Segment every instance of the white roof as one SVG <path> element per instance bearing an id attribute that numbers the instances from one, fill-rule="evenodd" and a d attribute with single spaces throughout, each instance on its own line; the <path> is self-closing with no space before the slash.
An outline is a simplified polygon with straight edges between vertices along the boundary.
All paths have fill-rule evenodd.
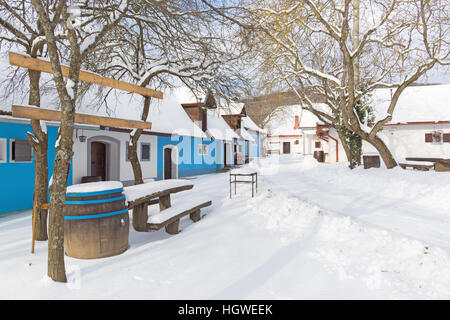
<path id="1" fill-rule="evenodd" d="M 228 101 L 223 98 L 219 98 L 217 108 L 218 108 L 221 115 L 231 115 L 240 114 L 244 106 L 244 103 L 233 101 Z"/>
<path id="2" fill-rule="evenodd" d="M 214 139 L 231 141 L 235 138 L 238 139 L 239 137 L 223 118 L 223 117 L 218 115 L 217 111 L 213 109 L 209 109 L 207 112 L 207 124 L 208 128 L 207 133 L 213 137 Z"/>
<path id="3" fill-rule="evenodd" d="M 240 128 L 238 131 L 239 135 L 245 140 L 253 142 L 255 142 L 255 140 L 251 134 L 249 134 L 249 132 L 243 128 Z"/>
<path id="4" fill-rule="evenodd" d="M 203 91 L 197 92 L 194 94 L 189 88 L 184 86 L 185 87 L 179 87 L 172 90 L 172 95 L 176 96 L 177 98 L 181 104 L 190 103 L 196 103 L 201 102 L 203 103 L 206 97 L 206 95 Z"/>
<path id="5" fill-rule="evenodd" d="M 442 85 L 414 86 L 405 89 L 398 100 L 397 105 L 393 113 L 393 120 L 389 123 L 423 122 L 440 121 L 450 121 L 450 84 Z M 391 98 L 391 89 L 376 89 L 373 94 L 371 105 L 374 107 L 376 119 L 381 119 L 385 117 Z"/>
<path id="6" fill-rule="evenodd" d="M 271 117 L 266 124 L 265 127 L 270 135 L 298 135 L 302 134 L 301 128 L 306 128 L 315 127 L 319 120 L 315 115 L 310 112 L 306 110 L 302 110 L 301 106 L 297 105 L 293 105 L 291 106 L 280 106 L 272 113 Z M 300 129 L 294 129 L 295 123 L 295 116 L 299 116 Z"/>
<path id="7" fill-rule="evenodd" d="M 151 132 L 189 136 L 204 138 L 207 137 L 198 126 L 193 123 L 182 107 L 177 90 L 170 92 L 164 92 L 164 99 L 160 100 L 152 99 L 148 119 L 152 124 Z M 108 111 L 104 105 L 99 106 L 95 104 L 94 95 L 95 86 L 93 86 L 90 92 L 85 96 L 77 107 L 76 112 L 80 113 L 132 120 L 140 120 L 143 106 L 143 97 L 135 94 L 130 94 L 117 90 L 110 95 L 107 100 L 109 108 Z M 41 101 L 41 107 L 45 109 L 56 109 L 58 99 L 55 92 L 51 91 L 42 96 Z M 5 110 L 9 110 L 12 103 L 21 104 L 23 101 L 11 101 Z"/>
<path id="8" fill-rule="evenodd" d="M 261 132 L 265 132 L 267 131 L 263 129 L 256 125 L 256 123 L 249 117 L 247 116 L 242 118 L 242 123 L 245 129 L 246 128 L 255 131 Z"/>

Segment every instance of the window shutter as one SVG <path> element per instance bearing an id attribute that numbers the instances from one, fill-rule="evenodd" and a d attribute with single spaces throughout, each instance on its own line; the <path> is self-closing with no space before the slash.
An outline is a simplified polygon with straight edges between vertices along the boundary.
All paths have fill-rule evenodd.
<path id="1" fill-rule="evenodd" d="M 432 135 L 431 133 L 427 133 L 426 135 L 425 133 L 425 142 L 427 143 L 431 143 L 432 141 Z"/>
<path id="2" fill-rule="evenodd" d="M 450 133 L 447 133 L 443 134 L 443 142 L 446 143 L 450 143 Z"/>

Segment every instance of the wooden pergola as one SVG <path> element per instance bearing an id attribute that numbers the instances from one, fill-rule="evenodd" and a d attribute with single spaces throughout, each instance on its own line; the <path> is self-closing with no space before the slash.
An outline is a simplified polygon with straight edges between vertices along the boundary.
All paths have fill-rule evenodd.
<path id="1" fill-rule="evenodd" d="M 126 82 L 106 77 L 87 71 L 80 70 L 79 76 L 79 80 L 90 83 L 139 94 L 145 96 L 160 99 L 164 98 L 162 92 L 139 86 Z M 106 117 L 94 115 L 75 113 L 75 122 L 80 124 L 99 125 L 109 127 L 119 127 L 145 129 L 151 129 L 152 125 L 151 122 L 140 121 Z M 61 112 L 59 111 L 27 106 L 12 105 L 12 117 L 31 119 L 53 121 L 61 121 Z M 43 60 L 30 57 L 19 53 L 9 52 L 9 63 L 12 65 L 46 73 L 54 74 L 50 62 Z M 68 78 L 69 72 L 69 67 L 65 66 L 61 66 L 63 76 Z"/>

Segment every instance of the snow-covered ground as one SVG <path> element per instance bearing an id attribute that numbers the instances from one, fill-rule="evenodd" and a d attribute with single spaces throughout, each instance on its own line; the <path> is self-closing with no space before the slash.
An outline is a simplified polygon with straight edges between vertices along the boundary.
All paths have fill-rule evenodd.
<path id="1" fill-rule="evenodd" d="M 158 299 L 428 299 L 450 299 L 450 173 L 418 172 L 409 170 L 361 169 L 349 170 L 345 164 L 319 164 L 310 158 L 282 157 L 271 157 L 249 165 L 259 171 L 259 189 L 256 198 L 251 198 L 250 185 L 238 185 L 238 194 L 229 200 L 227 173 L 207 175 L 193 178 L 194 189 L 174 195 L 174 202 L 185 196 L 212 198 L 213 206 L 202 210 L 203 220 L 194 224 L 188 218 L 181 221 L 181 233 L 174 236 L 167 235 L 164 230 L 146 233 L 130 232 L 130 249 L 121 255 L 97 260 L 82 260 L 66 257 L 66 266 L 69 280 L 67 284 L 54 283 L 46 277 L 47 242 L 37 242 L 36 254 L 30 254 L 31 240 L 31 213 L 27 212 L 0 218 L 0 298 L 89 299 L 109 298 Z"/>

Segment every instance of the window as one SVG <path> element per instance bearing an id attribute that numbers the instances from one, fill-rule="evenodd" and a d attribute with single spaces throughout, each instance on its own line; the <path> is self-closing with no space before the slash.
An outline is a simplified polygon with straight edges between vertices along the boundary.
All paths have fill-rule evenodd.
<path id="1" fill-rule="evenodd" d="M 208 155 L 208 145 L 204 144 L 199 144 L 198 147 L 198 153 L 201 155 Z"/>
<path id="2" fill-rule="evenodd" d="M 295 140 L 294 143 L 296 145 L 300 144 L 299 143 L 299 140 Z"/>
<path id="3" fill-rule="evenodd" d="M 11 139 L 10 142 L 10 148 L 11 162 L 31 162 L 32 160 L 32 151 L 31 146 L 28 140 L 24 139 Z"/>
<path id="4" fill-rule="evenodd" d="M 316 141 L 315 144 L 315 148 L 321 148 L 321 142 L 320 141 Z"/>
<path id="5" fill-rule="evenodd" d="M 148 143 L 141 143 L 141 161 L 150 161 L 150 144 Z"/>
<path id="6" fill-rule="evenodd" d="M 238 152 L 241 153 L 243 152 L 243 146 L 239 144 L 238 147 Z"/>
<path id="7" fill-rule="evenodd" d="M 7 162 L 7 139 L 5 138 L 0 138 L 0 163 L 4 163 Z"/>
<path id="8" fill-rule="evenodd" d="M 426 134 L 425 135 L 425 142 L 427 143 L 438 144 L 442 144 L 443 142 L 443 132 L 441 131 L 436 131 Z"/>

